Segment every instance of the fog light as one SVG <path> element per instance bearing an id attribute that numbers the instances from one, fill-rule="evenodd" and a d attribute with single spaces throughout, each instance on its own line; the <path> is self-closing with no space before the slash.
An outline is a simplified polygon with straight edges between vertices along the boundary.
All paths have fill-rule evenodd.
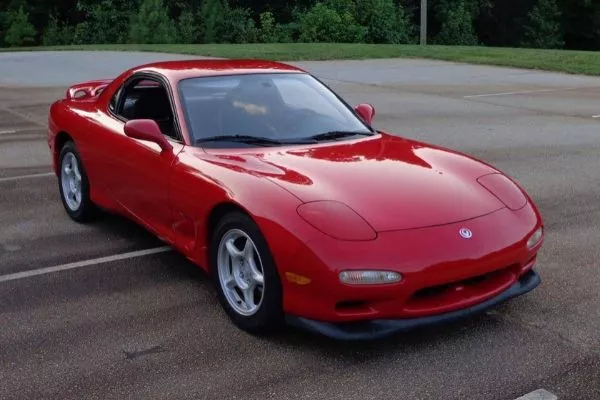
<path id="1" fill-rule="evenodd" d="M 530 250 L 536 246 L 541 240 L 543 235 L 543 228 L 541 227 L 536 230 L 528 240 L 527 242 L 527 246 L 529 250 Z"/>
<path id="2" fill-rule="evenodd" d="M 362 285 L 385 284 L 395 283 L 400 281 L 403 277 L 400 273 L 389 271 L 381 271 L 368 270 L 364 271 L 344 271 L 339 274 L 339 278 L 342 283 L 354 285 Z"/>

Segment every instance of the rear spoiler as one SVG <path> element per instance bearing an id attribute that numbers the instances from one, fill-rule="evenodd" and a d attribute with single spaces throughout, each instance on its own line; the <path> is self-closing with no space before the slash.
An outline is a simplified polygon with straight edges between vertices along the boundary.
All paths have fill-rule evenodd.
<path id="1" fill-rule="evenodd" d="M 104 79 L 102 80 L 97 80 L 89 81 L 77 84 L 69 87 L 66 93 L 66 98 L 69 100 L 73 99 L 78 100 L 85 100 L 89 99 L 94 98 L 101 94 L 104 89 L 112 82 L 112 79 Z"/>

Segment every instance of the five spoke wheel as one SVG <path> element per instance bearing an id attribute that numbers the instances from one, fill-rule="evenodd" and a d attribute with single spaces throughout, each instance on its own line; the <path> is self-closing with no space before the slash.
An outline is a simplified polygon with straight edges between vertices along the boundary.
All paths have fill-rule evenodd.
<path id="1" fill-rule="evenodd" d="M 250 316 L 256 313 L 262 304 L 265 287 L 265 282 L 262 263 L 256 246 L 248 234 L 238 229 L 231 229 L 222 236 L 218 249 L 217 266 L 220 283 L 227 301 L 236 312 L 244 316 Z"/>
<path id="2" fill-rule="evenodd" d="M 69 152 L 63 156 L 61 167 L 61 177 L 62 193 L 66 204 L 72 211 L 76 211 L 80 208 L 82 199 L 82 178 L 77 159 L 73 153 Z"/>
<path id="3" fill-rule="evenodd" d="M 74 142 L 69 140 L 60 149 L 60 153 L 57 161 L 59 188 L 62 202 L 67 213 L 72 219 L 78 222 L 88 222 L 96 216 L 97 209 L 90 197 L 90 187 L 85 168 L 76 147 Z"/>

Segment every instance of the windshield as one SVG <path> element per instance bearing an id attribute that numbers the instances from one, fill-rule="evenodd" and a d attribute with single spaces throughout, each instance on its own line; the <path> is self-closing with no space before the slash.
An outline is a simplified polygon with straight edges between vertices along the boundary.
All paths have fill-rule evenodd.
<path id="1" fill-rule="evenodd" d="M 338 97 L 311 75 L 302 73 L 270 73 L 196 78 L 188 79 L 180 81 L 180 92 L 193 144 L 207 146 L 234 147 L 283 143 L 307 143 L 307 139 L 318 140 L 341 140 L 372 132 Z M 261 141 L 239 139 L 248 137 L 266 139 Z M 344 135 L 331 135 L 332 131 L 344 133 Z"/>

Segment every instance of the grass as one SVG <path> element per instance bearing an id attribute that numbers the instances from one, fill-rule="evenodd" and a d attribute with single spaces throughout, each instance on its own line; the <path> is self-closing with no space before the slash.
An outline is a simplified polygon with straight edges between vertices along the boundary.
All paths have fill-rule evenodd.
<path id="1" fill-rule="evenodd" d="M 590 75 L 600 75 L 600 52 L 506 48 L 447 46 L 387 45 L 356 44 L 304 43 L 276 43 L 272 44 L 217 44 L 195 45 L 88 45 L 20 48 L 4 48 L 0 51 L 46 51 L 77 50 L 100 51 L 106 50 L 119 51 L 148 51 L 230 58 L 251 58 L 270 59 L 283 61 L 360 59 L 391 58 L 424 58 L 474 64 L 492 65 Z"/>

